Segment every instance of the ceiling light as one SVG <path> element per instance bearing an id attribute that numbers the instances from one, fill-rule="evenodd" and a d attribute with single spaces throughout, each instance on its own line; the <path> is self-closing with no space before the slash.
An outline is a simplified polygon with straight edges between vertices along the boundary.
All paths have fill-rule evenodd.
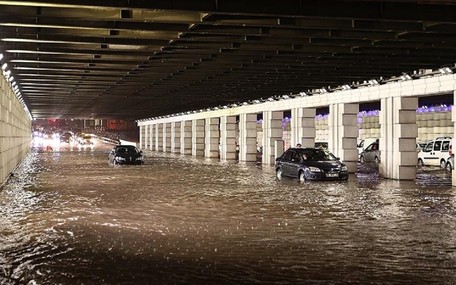
<path id="1" fill-rule="evenodd" d="M 453 73 L 451 69 L 448 67 L 443 67 L 445 68 L 440 68 L 439 70 L 441 74 L 451 74 Z"/>

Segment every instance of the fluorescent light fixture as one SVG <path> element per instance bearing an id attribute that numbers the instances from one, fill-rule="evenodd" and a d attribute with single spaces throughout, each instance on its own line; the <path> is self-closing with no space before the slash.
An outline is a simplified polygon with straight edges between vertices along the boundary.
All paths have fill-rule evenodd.
<path id="1" fill-rule="evenodd" d="M 7 63 L 4 63 L 1 68 L 3 69 L 1 70 L 6 70 L 7 66 L 8 66 Z"/>
<path id="2" fill-rule="evenodd" d="M 1 53 L 0 53 L 0 60 L 4 59 L 3 58 L 3 54 Z"/>
<path id="3" fill-rule="evenodd" d="M 444 68 L 440 68 L 439 71 L 441 74 L 451 74 L 453 73 L 451 69 L 448 67 L 442 67 Z"/>

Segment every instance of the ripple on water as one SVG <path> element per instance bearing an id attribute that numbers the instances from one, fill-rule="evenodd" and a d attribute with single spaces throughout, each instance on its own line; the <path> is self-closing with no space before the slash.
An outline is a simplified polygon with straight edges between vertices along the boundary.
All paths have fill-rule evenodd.
<path id="1" fill-rule="evenodd" d="M 0 284 L 161 284 L 165 283 L 242 284 L 406 284 L 455 284 L 456 254 L 455 194 L 445 172 L 419 172 L 417 182 L 403 182 L 381 179 L 375 170 L 364 166 L 346 182 L 313 182 L 299 183 L 293 179 L 274 180 L 274 168 L 258 165 L 221 163 L 217 161 L 173 155 L 146 152 L 146 162 L 143 166 L 108 166 L 106 150 L 48 153 L 31 153 L 0 193 L 0 212 L 6 221 L 0 225 Z"/>

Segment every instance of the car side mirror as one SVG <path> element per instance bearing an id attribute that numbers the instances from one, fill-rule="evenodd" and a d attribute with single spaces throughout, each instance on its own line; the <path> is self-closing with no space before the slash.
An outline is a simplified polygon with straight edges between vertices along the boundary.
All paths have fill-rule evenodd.
<path id="1" fill-rule="evenodd" d="M 341 157 L 336 157 L 336 161 L 337 159 L 339 162 L 340 158 Z"/>

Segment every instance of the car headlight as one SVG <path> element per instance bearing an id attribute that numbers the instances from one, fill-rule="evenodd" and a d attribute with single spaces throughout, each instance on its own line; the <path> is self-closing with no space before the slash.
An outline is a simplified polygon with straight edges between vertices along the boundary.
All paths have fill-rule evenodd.
<path id="1" fill-rule="evenodd" d="M 348 167 L 345 165 L 341 167 L 341 171 L 348 171 Z"/>
<path id="2" fill-rule="evenodd" d="M 115 157 L 115 160 L 118 161 L 125 161 L 126 159 L 122 157 Z"/>
<path id="3" fill-rule="evenodd" d="M 310 166 L 309 169 L 311 172 L 322 172 L 320 168 L 319 170 L 319 168 Z"/>

